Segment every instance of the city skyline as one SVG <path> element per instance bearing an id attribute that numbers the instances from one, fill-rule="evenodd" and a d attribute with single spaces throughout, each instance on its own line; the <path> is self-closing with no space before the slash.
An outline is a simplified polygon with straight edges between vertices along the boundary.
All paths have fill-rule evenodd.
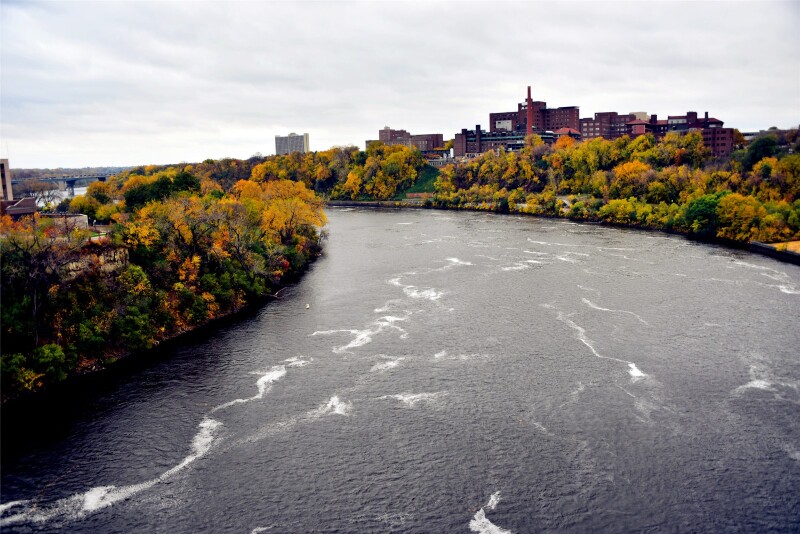
<path id="1" fill-rule="evenodd" d="M 289 131 L 309 132 L 313 151 L 344 145 L 360 146 L 385 124 L 415 132 L 442 132 L 450 140 L 463 126 L 483 123 L 490 112 L 516 104 L 527 85 L 532 85 L 533 97 L 553 107 L 578 106 L 582 118 L 606 111 L 643 111 L 661 116 L 708 111 L 741 131 L 796 127 L 800 121 L 800 40 L 795 31 L 800 22 L 800 4 L 791 2 L 625 3 L 376 3 L 217 3 L 195 2 L 125 3 L 31 3 L 2 2 L 2 76 L 0 80 L 0 154 L 16 168 L 156 164 L 274 153 L 274 137 Z"/>

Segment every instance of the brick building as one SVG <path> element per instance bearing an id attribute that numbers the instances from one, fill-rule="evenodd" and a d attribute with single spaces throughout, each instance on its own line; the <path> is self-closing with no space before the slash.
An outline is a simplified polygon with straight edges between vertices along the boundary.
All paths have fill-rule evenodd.
<path id="1" fill-rule="evenodd" d="M 378 141 L 385 143 L 387 145 L 397 145 L 412 146 L 424 153 L 444 147 L 444 143 L 443 134 L 421 134 L 413 135 L 405 130 L 395 130 L 387 126 L 379 131 L 379 136 Z M 364 144 L 368 147 L 375 140 L 367 140 Z"/>
<path id="2" fill-rule="evenodd" d="M 454 155 L 459 157 L 471 154 L 477 154 L 502 147 L 507 150 L 518 150 L 524 147 L 526 135 L 537 133 L 546 143 L 553 143 L 556 137 L 552 130 L 561 130 L 574 137 L 579 137 L 579 108 L 574 106 L 547 108 L 546 102 L 531 100 L 531 86 L 529 86 L 525 103 L 519 103 L 517 111 L 489 113 L 490 128 L 488 132 L 480 129 L 480 125 L 476 125 L 475 131 L 464 129 L 455 135 L 454 144 Z"/>
<path id="3" fill-rule="evenodd" d="M 491 150 L 502 148 L 508 151 L 516 151 L 524 148 L 527 134 L 525 131 L 508 132 L 503 130 L 494 132 L 483 130 L 477 124 L 475 130 L 462 129 L 460 133 L 455 134 L 453 149 L 455 157 L 476 155 Z M 555 134 L 550 131 L 537 133 L 545 143 L 553 143 L 556 139 Z"/>
<path id="4" fill-rule="evenodd" d="M 411 134 L 405 130 L 395 130 L 386 125 L 382 130 L 379 130 L 379 138 L 378 140 L 388 145 L 401 144 L 406 145 L 410 142 Z"/>
<path id="5" fill-rule="evenodd" d="M 733 150 L 733 128 L 723 128 L 723 121 L 715 118 L 709 118 L 707 111 L 703 117 L 699 117 L 697 112 L 690 111 L 683 115 L 668 116 L 667 120 L 659 120 L 657 115 L 653 114 L 648 118 L 645 112 L 622 114 L 615 112 L 596 112 L 594 118 L 580 118 L 580 131 L 583 139 L 590 139 L 598 137 L 611 140 L 627 135 L 632 138 L 650 133 L 657 139 L 662 139 L 669 131 L 684 134 L 694 130 L 702 132 L 704 143 L 712 152 L 715 157 L 724 157 L 730 155 Z"/>
<path id="6" fill-rule="evenodd" d="M 550 131 L 563 128 L 579 129 L 579 109 L 576 105 L 556 108 L 547 108 L 546 102 L 531 100 L 531 87 L 529 86 L 526 101 L 518 104 L 517 111 L 491 113 L 489 118 L 490 126 L 489 133 L 504 132 L 520 132 L 537 133 L 541 131 Z M 528 129 L 528 122 L 532 124 Z"/>

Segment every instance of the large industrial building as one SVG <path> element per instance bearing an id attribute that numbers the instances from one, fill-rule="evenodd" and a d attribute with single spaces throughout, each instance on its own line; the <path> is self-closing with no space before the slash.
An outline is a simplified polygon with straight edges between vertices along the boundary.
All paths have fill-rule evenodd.
<path id="1" fill-rule="evenodd" d="M 276 154 L 281 155 L 289 154 L 294 152 L 309 153 L 309 134 L 305 133 L 301 135 L 295 133 L 291 133 L 287 136 L 275 136 Z"/>
<path id="2" fill-rule="evenodd" d="M 524 146 L 526 136 L 534 133 L 539 135 L 548 143 L 558 138 L 554 131 L 560 131 L 562 135 L 578 137 L 579 121 L 579 109 L 576 105 L 556 108 L 547 108 L 546 102 L 531 100 L 531 89 L 529 85 L 526 101 L 518 104 L 517 111 L 489 113 L 489 131 L 482 130 L 478 124 L 474 130 L 463 129 L 455 135 L 453 148 L 455 157 L 476 154 L 502 147 L 507 150 L 518 150 Z"/>
<path id="3" fill-rule="evenodd" d="M 579 107 L 571 106 L 555 108 L 547 108 L 546 102 L 538 101 L 532 101 L 531 94 L 531 89 L 529 85 L 526 101 L 518 104 L 518 111 L 489 113 L 490 133 L 509 132 L 536 133 L 546 131 L 551 131 L 563 128 L 571 128 L 577 130 L 579 126 Z"/>
<path id="4" fill-rule="evenodd" d="M 599 137 L 611 140 L 627 135 L 632 138 L 650 133 L 658 140 L 669 132 L 686 133 L 699 130 L 702 134 L 705 146 L 709 148 L 715 157 L 729 156 L 733 150 L 733 128 L 724 128 L 721 120 L 708 117 L 707 111 L 702 118 L 695 112 L 688 112 L 684 115 L 670 116 L 665 120 L 659 120 L 657 115 L 650 116 L 645 112 L 633 112 L 625 114 L 614 112 L 598 112 L 591 118 L 579 118 L 579 106 L 547 108 L 546 102 L 532 101 L 529 85 L 526 101 L 518 104 L 517 111 L 489 113 L 489 131 L 482 130 L 478 124 L 474 130 L 462 129 L 460 133 L 455 134 L 454 153 L 457 157 L 478 154 L 501 147 L 507 150 L 517 150 L 524 147 L 526 135 L 537 133 L 545 142 L 550 143 L 565 135 L 584 140 Z"/>

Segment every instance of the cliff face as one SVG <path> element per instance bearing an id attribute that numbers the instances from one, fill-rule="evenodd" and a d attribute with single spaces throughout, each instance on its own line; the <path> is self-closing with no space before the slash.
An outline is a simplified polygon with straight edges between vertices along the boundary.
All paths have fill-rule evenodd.
<path id="1" fill-rule="evenodd" d="M 84 249 L 78 259 L 67 264 L 64 268 L 64 279 L 68 281 L 73 280 L 82 274 L 91 270 L 98 269 L 102 272 L 107 273 L 111 273 L 119 270 L 128 264 L 129 258 L 128 250 L 124 248 L 117 248 L 105 245 L 93 245 Z"/>

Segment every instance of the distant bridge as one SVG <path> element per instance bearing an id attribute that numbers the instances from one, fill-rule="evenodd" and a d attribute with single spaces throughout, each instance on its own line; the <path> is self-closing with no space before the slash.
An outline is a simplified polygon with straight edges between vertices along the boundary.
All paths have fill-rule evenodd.
<path id="1" fill-rule="evenodd" d="M 58 184 L 59 188 L 68 190 L 70 195 L 74 196 L 74 190 L 76 185 L 87 185 L 93 182 L 98 181 L 105 182 L 111 174 L 88 174 L 86 175 L 76 175 L 41 178 L 17 179 L 11 179 L 12 186 L 22 184 L 28 182 L 41 182 Z"/>

